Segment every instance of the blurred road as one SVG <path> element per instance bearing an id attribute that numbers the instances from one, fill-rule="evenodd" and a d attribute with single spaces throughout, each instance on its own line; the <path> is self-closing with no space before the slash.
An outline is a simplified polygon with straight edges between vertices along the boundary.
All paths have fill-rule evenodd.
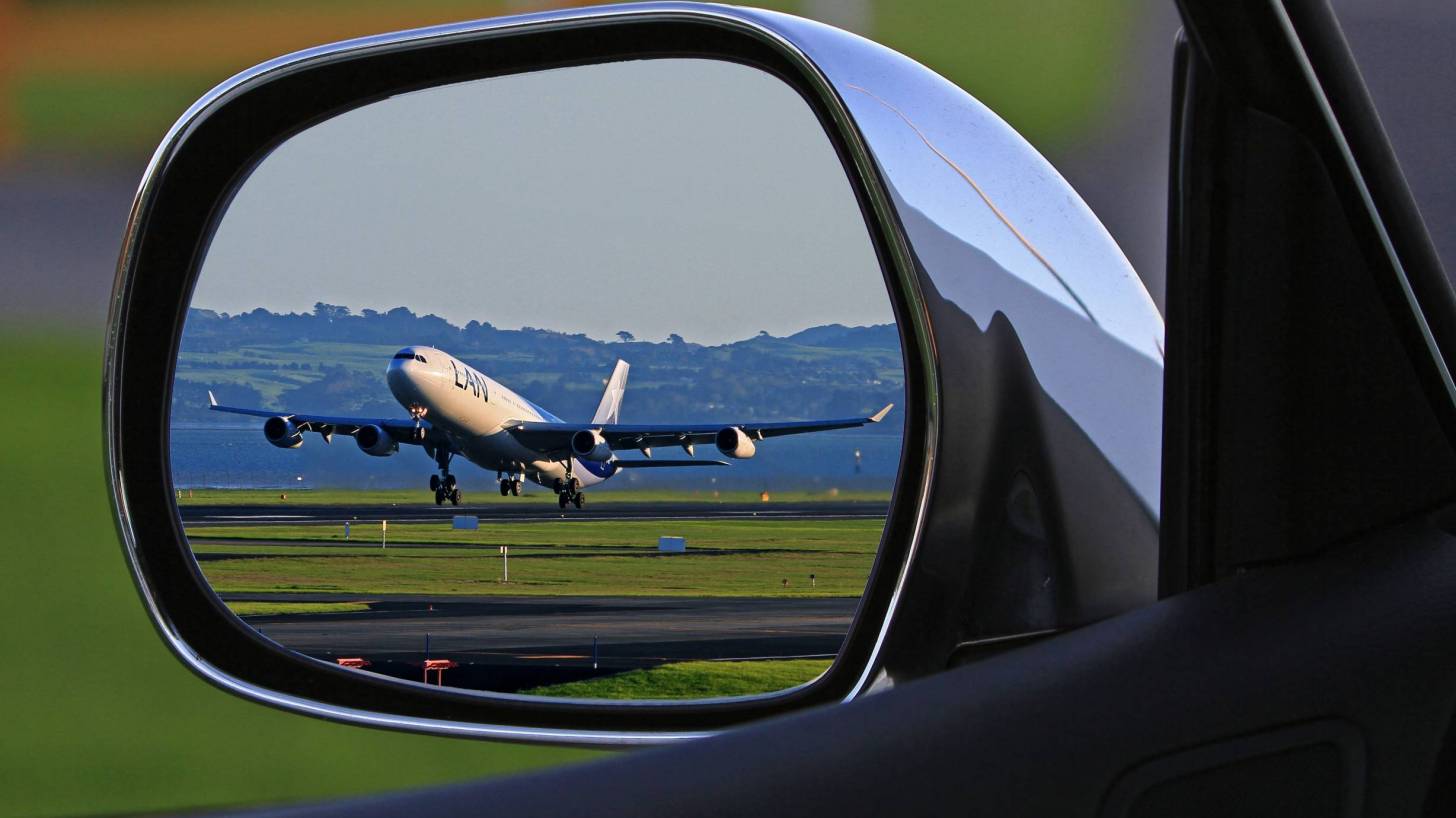
<path id="1" fill-rule="evenodd" d="M 102 326 L 130 205 L 145 164 L 119 162 L 98 167 L 58 160 L 31 160 L 22 165 L 0 168 L 0 247 L 4 256 L 0 264 L 0 324 L 30 325 L 59 322 L 75 330 L 94 331 Z"/>

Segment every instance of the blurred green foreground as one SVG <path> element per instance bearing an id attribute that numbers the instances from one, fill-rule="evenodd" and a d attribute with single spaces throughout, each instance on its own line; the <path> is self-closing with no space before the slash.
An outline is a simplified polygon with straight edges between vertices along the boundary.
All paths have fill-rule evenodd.
<path id="1" fill-rule="evenodd" d="M 0 596 L 0 730 L 0 814 L 25 816 L 147 812 L 313 799 L 427 785 L 590 758 L 586 751 L 427 737 L 336 724 L 281 712 L 236 698 L 195 677 L 173 657 L 152 628 L 132 582 L 113 523 L 102 466 L 99 335 L 62 337 L 0 329 L 0 390 L 12 412 L 33 422 L 0 448 L 1 542 L 5 549 Z"/>

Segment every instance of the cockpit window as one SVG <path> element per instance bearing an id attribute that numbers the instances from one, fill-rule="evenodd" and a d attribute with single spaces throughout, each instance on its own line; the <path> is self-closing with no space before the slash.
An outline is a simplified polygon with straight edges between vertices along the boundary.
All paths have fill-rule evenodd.
<path id="1" fill-rule="evenodd" d="M 413 356 L 415 360 L 421 363 L 427 363 L 426 358 L 422 355 L 417 354 Z"/>

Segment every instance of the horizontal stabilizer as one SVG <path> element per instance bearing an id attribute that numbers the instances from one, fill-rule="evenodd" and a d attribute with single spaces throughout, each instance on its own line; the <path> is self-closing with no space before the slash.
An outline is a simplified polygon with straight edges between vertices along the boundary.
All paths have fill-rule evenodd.
<path id="1" fill-rule="evenodd" d="M 718 460 L 667 460 L 657 459 L 647 460 L 616 460 L 612 461 L 614 465 L 620 468 L 650 468 L 673 467 L 704 466 L 728 466 L 729 462 Z"/>

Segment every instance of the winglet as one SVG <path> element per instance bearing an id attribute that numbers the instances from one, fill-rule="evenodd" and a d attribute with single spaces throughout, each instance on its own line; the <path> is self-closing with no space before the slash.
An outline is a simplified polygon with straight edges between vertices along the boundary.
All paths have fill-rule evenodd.
<path id="1" fill-rule="evenodd" d="M 870 416 L 867 420 L 872 423 L 878 423 L 890 412 L 894 405 L 893 403 L 887 405 L 876 413 Z"/>
<path id="2" fill-rule="evenodd" d="M 210 407 L 214 407 L 219 406 L 212 391 L 208 389 L 208 393 L 209 403 Z"/>

